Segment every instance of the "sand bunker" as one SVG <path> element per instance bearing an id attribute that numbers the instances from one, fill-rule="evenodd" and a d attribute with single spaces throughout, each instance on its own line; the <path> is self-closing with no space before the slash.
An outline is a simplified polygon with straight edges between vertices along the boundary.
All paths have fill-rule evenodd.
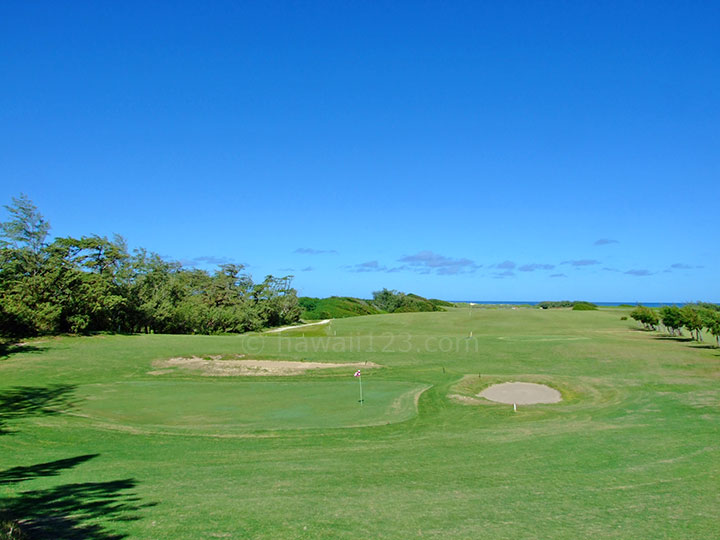
<path id="1" fill-rule="evenodd" d="M 180 357 L 157 361 L 152 364 L 156 369 L 148 374 L 157 375 L 171 373 L 173 368 L 196 372 L 203 376 L 285 376 L 300 375 L 309 370 L 320 369 L 345 368 L 350 369 L 376 368 L 381 366 L 372 362 L 362 363 L 331 363 L 242 359 L 224 360 L 219 357 L 200 357 L 195 356 L 187 358 Z"/>
<path id="2" fill-rule="evenodd" d="M 548 386 L 541 384 L 518 382 L 510 382 L 490 386 L 477 395 L 492 401 L 509 404 L 526 404 L 555 403 L 562 400 L 560 392 Z"/>

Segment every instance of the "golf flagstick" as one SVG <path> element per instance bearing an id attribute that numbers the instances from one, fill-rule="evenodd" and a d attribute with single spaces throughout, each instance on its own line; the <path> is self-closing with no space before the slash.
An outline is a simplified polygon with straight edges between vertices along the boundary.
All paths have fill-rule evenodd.
<path id="1" fill-rule="evenodd" d="M 357 370 L 354 376 L 359 378 L 360 399 L 359 401 L 362 406 L 364 403 L 362 386 L 362 382 L 361 371 Z"/>

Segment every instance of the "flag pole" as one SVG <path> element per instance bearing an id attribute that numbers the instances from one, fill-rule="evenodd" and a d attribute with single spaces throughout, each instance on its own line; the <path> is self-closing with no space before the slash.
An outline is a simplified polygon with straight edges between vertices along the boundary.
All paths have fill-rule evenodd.
<path id="1" fill-rule="evenodd" d="M 361 371 L 357 370 L 354 375 L 354 376 L 359 378 L 360 399 L 359 401 L 362 406 L 364 403 L 362 385 L 362 380 Z"/>

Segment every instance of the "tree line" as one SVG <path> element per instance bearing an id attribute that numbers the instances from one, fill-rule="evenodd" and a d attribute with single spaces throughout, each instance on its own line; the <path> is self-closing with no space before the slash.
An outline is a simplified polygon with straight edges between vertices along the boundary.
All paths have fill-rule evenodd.
<path id="1" fill-rule="evenodd" d="M 49 224 L 27 196 L 22 195 L 7 206 L 10 219 L 0 224 L 0 336 L 19 337 L 69 332 L 80 333 L 103 331 L 118 332 L 192 333 L 207 334 L 251 331 L 298 321 L 301 311 L 295 289 L 291 287 L 292 276 L 276 277 L 270 275 L 260 282 L 255 282 L 240 264 L 225 264 L 212 274 L 204 270 L 188 268 L 140 248 L 129 252 L 125 239 L 116 235 L 111 239 L 95 235 L 79 237 L 59 237 L 48 243 Z"/>
<path id="2" fill-rule="evenodd" d="M 657 330 L 660 323 L 664 326 L 667 333 L 674 336 L 682 336 L 683 327 L 689 332 L 692 339 L 703 342 L 702 330 L 704 329 L 715 337 L 718 346 L 720 346 L 720 305 L 703 302 L 699 302 L 695 304 L 688 304 L 682 307 L 672 306 L 664 306 L 657 310 L 645 306 L 639 305 L 630 313 L 631 318 L 643 324 L 646 329 Z"/>

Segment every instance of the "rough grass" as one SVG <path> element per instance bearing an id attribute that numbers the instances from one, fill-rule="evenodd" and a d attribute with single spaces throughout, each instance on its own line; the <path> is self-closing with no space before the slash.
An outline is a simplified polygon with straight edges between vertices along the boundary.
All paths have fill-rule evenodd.
<path id="1" fill-rule="evenodd" d="M 142 538 L 165 539 L 228 538 L 501 538 L 710 538 L 716 536 L 720 513 L 720 351 L 635 330 L 634 322 L 618 320 L 623 310 L 601 308 L 596 311 L 517 309 L 450 309 L 446 312 L 379 315 L 332 321 L 333 336 L 105 336 L 49 339 L 6 354 L 0 364 L 0 519 L 34 521 L 41 532 L 57 528 L 57 538 Z M 353 409 L 337 410 L 338 422 L 313 426 L 312 403 L 344 408 L 347 389 L 357 388 L 351 372 L 315 372 L 293 378 L 294 391 L 282 392 L 279 378 L 226 377 L 215 380 L 192 374 L 147 375 L 154 361 L 170 357 L 246 354 L 256 358 L 327 362 L 374 362 L 385 367 L 363 377 L 365 387 L 388 388 L 386 403 L 428 385 L 420 397 L 407 420 L 363 427 L 350 427 Z M 508 380 L 548 383 L 563 394 L 561 403 L 519 408 L 488 402 L 469 403 L 448 396 L 471 396 L 491 384 Z M 240 396 L 235 409 L 229 396 Z"/>

